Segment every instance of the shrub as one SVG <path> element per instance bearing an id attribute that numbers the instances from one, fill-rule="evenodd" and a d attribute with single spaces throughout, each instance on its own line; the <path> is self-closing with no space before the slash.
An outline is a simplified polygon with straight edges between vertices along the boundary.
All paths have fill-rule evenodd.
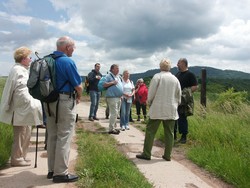
<path id="1" fill-rule="evenodd" d="M 248 96 L 247 92 L 244 91 L 240 92 L 235 92 L 233 88 L 231 88 L 226 91 L 220 94 L 215 102 L 215 107 L 220 111 L 225 112 L 223 113 L 228 113 L 232 114 L 234 113 L 241 112 L 242 110 L 242 105 L 247 102 L 247 96 Z"/>

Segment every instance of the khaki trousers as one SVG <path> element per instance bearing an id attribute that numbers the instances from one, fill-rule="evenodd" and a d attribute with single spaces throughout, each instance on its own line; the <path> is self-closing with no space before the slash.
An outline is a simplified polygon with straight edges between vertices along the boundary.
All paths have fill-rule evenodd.
<path id="1" fill-rule="evenodd" d="M 60 97 L 58 105 L 58 113 L 57 117 L 58 121 L 56 124 L 56 109 L 57 101 L 49 104 L 49 107 L 51 115 L 49 115 L 48 111 L 48 107 L 46 103 L 44 103 L 45 110 L 47 118 L 47 131 L 48 135 L 47 142 L 48 166 L 48 172 L 54 172 L 54 175 L 68 175 L 68 167 L 70 150 L 70 146 L 72 138 L 74 132 L 76 116 L 76 110 L 75 106 L 76 104 L 74 99 L 68 95 L 60 94 Z"/>
<path id="2" fill-rule="evenodd" d="M 117 127 L 116 122 L 118 113 L 120 113 L 121 98 L 120 97 L 118 98 L 107 98 L 107 101 L 109 109 L 110 116 L 109 125 L 109 131 L 111 131 Z"/>
<path id="3" fill-rule="evenodd" d="M 28 152 L 29 145 L 31 136 L 31 126 L 13 126 L 13 134 L 14 132 L 13 139 L 14 139 L 13 141 L 11 155 L 11 162 L 12 164 L 16 164 L 19 162 L 24 160 L 25 159 Z"/>
<path id="4" fill-rule="evenodd" d="M 170 159 L 173 145 L 174 143 L 174 139 L 173 135 L 174 131 L 175 120 L 163 120 L 149 119 L 149 121 L 146 127 L 146 131 L 145 136 L 143 154 L 147 157 L 151 157 L 151 152 L 153 145 L 155 135 L 162 121 L 163 124 L 164 132 L 164 141 L 165 147 L 164 154 L 165 158 Z"/>

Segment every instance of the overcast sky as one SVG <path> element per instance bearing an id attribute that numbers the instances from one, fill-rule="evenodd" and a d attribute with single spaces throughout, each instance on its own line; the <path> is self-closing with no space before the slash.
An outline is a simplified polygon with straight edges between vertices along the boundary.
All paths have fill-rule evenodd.
<path id="1" fill-rule="evenodd" d="M 74 0 L 0 0 L 0 42 L 1 48 L 0 53 L 0 76 L 8 75 L 10 68 L 14 65 L 13 54 L 14 50 L 21 46 L 28 46 L 33 52 L 38 51 L 42 56 L 54 51 L 56 40 L 61 36 L 68 35 L 76 41 L 76 49 L 72 57 L 75 61 L 81 75 L 86 75 L 97 62 L 101 63 L 101 72 L 106 73 L 112 63 L 119 63 L 121 72 L 126 69 L 133 73 L 137 73 L 158 68 L 160 60 L 164 57 L 170 58 L 174 68 L 179 58 L 186 57 L 189 62 L 189 66 L 208 66 L 220 69 L 237 70 L 250 73 L 250 0 L 212 0 L 208 1 L 194 0 Z"/>

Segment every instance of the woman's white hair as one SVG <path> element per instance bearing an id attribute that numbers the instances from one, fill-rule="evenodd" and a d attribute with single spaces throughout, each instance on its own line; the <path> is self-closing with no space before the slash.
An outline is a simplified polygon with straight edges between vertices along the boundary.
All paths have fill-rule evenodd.
<path id="1" fill-rule="evenodd" d="M 169 59 L 163 58 L 160 63 L 159 66 L 160 66 L 160 70 L 163 71 L 170 71 L 171 67 L 171 61 Z"/>

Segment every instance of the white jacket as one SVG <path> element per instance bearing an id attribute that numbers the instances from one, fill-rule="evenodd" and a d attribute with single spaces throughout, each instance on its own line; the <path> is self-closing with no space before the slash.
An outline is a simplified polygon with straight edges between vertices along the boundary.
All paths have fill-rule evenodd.
<path id="1" fill-rule="evenodd" d="M 147 102 L 150 107 L 148 116 L 149 115 L 150 119 L 171 120 L 175 120 L 179 118 L 177 110 L 178 106 L 181 102 L 181 88 L 180 84 L 178 80 L 171 72 L 162 71 L 159 73 L 155 74 L 150 83 Z"/>
<path id="2" fill-rule="evenodd" d="M 29 72 L 27 68 L 19 63 L 15 63 L 10 72 L 6 82 L 4 88 L 2 95 L 1 103 L 0 108 L 0 121 L 7 124 L 11 124 L 15 126 L 20 126 L 39 125 L 43 124 L 42 117 L 42 111 L 41 102 L 35 99 L 30 95 L 28 90 L 27 83 Z"/>

